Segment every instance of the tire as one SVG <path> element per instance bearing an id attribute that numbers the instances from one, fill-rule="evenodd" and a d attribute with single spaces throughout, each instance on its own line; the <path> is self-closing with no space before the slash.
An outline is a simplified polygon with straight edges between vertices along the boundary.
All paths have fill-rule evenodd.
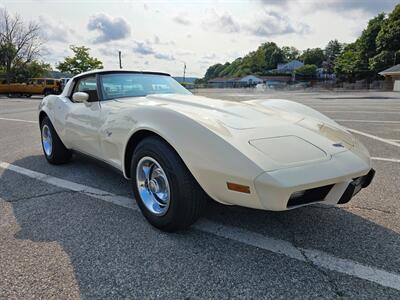
<path id="1" fill-rule="evenodd" d="M 207 196 L 185 165 L 177 153 L 165 142 L 161 139 L 156 137 L 149 137 L 141 141 L 136 148 L 132 157 L 131 170 L 132 186 L 137 203 L 146 219 L 154 226 L 159 229 L 164 231 L 171 232 L 187 228 L 197 220 L 201 215 L 207 203 Z M 141 166 L 148 166 L 147 184 L 144 170 Z M 158 182 L 157 186 L 159 190 L 152 188 L 152 181 Z M 169 193 L 168 202 L 163 196 L 165 191 Z M 159 203 L 166 204 L 163 206 L 157 204 Z M 156 198 L 158 202 L 151 200 Z M 158 198 L 157 195 L 163 195 Z M 165 183 L 164 176 L 167 180 Z"/>
<path id="2" fill-rule="evenodd" d="M 60 139 L 53 126 L 49 118 L 45 117 L 41 123 L 40 130 L 41 128 L 41 135 L 42 147 L 45 157 L 50 164 L 55 164 L 55 165 L 67 163 L 71 158 L 72 154 L 71 151 L 66 148 Z"/>

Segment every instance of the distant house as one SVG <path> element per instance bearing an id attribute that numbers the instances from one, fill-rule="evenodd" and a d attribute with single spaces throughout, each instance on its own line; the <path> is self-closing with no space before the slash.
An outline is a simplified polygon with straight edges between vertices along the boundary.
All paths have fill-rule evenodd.
<path id="1" fill-rule="evenodd" d="M 259 83 L 263 83 L 263 79 L 259 76 L 251 75 L 247 75 L 240 79 L 239 78 L 239 82 L 241 82 L 250 86 L 255 85 Z"/>
<path id="2" fill-rule="evenodd" d="M 295 70 L 305 65 L 304 64 L 304 63 L 298 60 L 293 60 L 289 62 L 284 64 L 278 64 L 277 67 L 276 71 L 284 73 L 291 73 Z"/>
<path id="3" fill-rule="evenodd" d="M 400 63 L 396 65 L 391 67 L 379 73 L 381 75 L 385 77 L 384 88 L 390 90 L 396 91 L 400 91 Z"/>
<path id="4" fill-rule="evenodd" d="M 223 77 L 211 79 L 208 82 L 209 87 L 218 88 L 228 88 L 249 87 L 254 86 L 258 84 L 262 84 L 263 83 L 267 85 L 279 85 L 288 83 L 292 79 L 291 75 L 283 76 L 282 75 L 278 76 L 265 76 L 251 75 L 247 75 L 241 78 L 225 78 Z"/>

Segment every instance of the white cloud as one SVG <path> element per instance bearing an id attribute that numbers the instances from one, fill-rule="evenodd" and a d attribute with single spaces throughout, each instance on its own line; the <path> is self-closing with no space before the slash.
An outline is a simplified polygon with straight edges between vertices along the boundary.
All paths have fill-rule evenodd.
<path id="1" fill-rule="evenodd" d="M 192 25 L 192 22 L 187 18 L 185 14 L 182 13 L 178 15 L 173 18 L 173 22 L 174 21 L 179 24 L 186 26 L 188 26 Z"/>
<path id="2" fill-rule="evenodd" d="M 215 10 L 212 10 L 209 14 L 208 18 L 202 23 L 204 29 L 209 30 L 214 30 L 225 33 L 236 33 L 240 31 L 240 24 L 236 21 L 232 15 L 226 12 L 222 14 L 218 14 Z"/>
<path id="3" fill-rule="evenodd" d="M 56 21 L 53 19 L 49 17 L 39 16 L 40 32 L 41 36 L 47 41 L 68 42 L 71 36 L 71 34 L 75 34 L 75 31 L 73 30 L 67 25 L 62 22 Z"/>
<path id="4" fill-rule="evenodd" d="M 148 55 L 155 54 L 155 52 L 149 42 L 134 41 L 134 43 L 133 52 L 143 55 Z"/>
<path id="5" fill-rule="evenodd" d="M 248 24 L 243 26 L 245 30 L 254 35 L 264 37 L 268 37 L 272 36 L 289 34 L 294 33 L 301 34 L 308 33 L 310 30 L 309 26 L 303 23 L 293 24 L 288 18 L 278 12 L 265 10 L 259 14 L 255 20 Z"/>
<path id="6" fill-rule="evenodd" d="M 103 13 L 97 13 L 99 14 L 92 15 L 89 20 L 87 27 L 88 31 L 96 31 L 99 33 L 98 37 L 93 41 L 96 43 L 107 42 L 115 40 L 120 40 L 129 37 L 131 33 L 131 29 L 130 25 L 125 18 L 121 17 L 113 17 Z"/>
<path id="7" fill-rule="evenodd" d="M 168 60 L 170 61 L 175 60 L 175 57 L 171 54 L 161 52 L 157 52 L 153 47 L 151 42 L 149 41 L 134 41 L 134 46 L 132 49 L 134 53 L 144 56 L 148 56 L 150 55 L 157 59 L 164 60 Z"/>
<path id="8" fill-rule="evenodd" d="M 175 57 L 171 54 L 160 53 L 156 53 L 155 55 L 154 53 L 154 57 L 158 59 L 164 60 L 168 60 L 171 61 L 175 60 Z"/>
<path id="9" fill-rule="evenodd" d="M 385 11 L 392 10 L 398 2 L 398 0 L 322 0 L 309 0 L 305 1 L 299 0 L 258 0 L 261 4 L 267 7 L 273 6 L 276 7 L 287 7 L 293 5 L 299 7 L 303 6 L 308 7 L 309 10 L 313 10 L 314 12 L 320 10 L 331 10 L 343 12 L 347 13 L 356 10 L 360 10 L 372 14 L 376 14 Z"/>

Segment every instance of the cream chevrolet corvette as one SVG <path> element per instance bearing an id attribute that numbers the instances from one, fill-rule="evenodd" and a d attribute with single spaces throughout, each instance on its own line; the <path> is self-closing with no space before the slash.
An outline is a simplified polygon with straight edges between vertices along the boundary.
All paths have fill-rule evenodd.
<path id="1" fill-rule="evenodd" d="M 163 230 L 172 231 L 190 226 L 200 215 L 209 198 L 227 205 L 236 205 L 265 210 L 282 211 L 314 203 L 337 204 L 347 203 L 352 197 L 371 182 L 375 173 L 371 166 L 369 153 L 363 145 L 343 127 L 317 111 L 296 102 L 276 99 L 268 100 L 263 99 L 240 102 L 219 100 L 193 95 L 167 74 L 154 72 L 116 71 L 99 70 L 80 74 L 68 82 L 61 95 L 51 95 L 44 98 L 39 107 L 39 119 L 43 150 L 48 163 L 61 164 L 69 161 L 74 151 L 86 154 L 105 162 L 121 171 L 126 179 L 131 179 L 135 198 L 143 214 L 151 224 Z"/>

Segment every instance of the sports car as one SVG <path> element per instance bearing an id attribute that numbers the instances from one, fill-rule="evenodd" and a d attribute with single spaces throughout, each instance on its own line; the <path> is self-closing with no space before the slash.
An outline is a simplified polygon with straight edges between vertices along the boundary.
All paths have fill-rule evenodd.
<path id="1" fill-rule="evenodd" d="M 98 70 L 81 74 L 71 78 L 60 95 L 51 95 L 44 98 L 39 107 L 39 120 L 44 156 L 50 164 L 61 164 L 69 161 L 74 151 L 88 155 L 107 163 L 122 172 L 125 178 L 130 179 L 135 198 L 143 214 L 152 225 L 168 232 L 188 227 L 198 219 L 210 198 L 223 204 L 275 211 L 287 210 L 315 203 L 334 204 L 345 204 L 358 192 L 369 185 L 374 175 L 367 149 L 345 128 L 321 113 L 297 102 L 277 99 L 263 99 L 240 102 L 212 99 L 192 94 L 166 73 L 120 70 Z"/>

